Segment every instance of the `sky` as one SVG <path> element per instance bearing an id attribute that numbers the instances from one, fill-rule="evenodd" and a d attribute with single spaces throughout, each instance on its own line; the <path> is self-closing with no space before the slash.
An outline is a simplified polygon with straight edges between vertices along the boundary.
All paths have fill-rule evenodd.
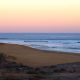
<path id="1" fill-rule="evenodd" d="M 67 32 L 80 32 L 80 0 L 0 0 L 0 32 L 50 32 L 52 33 L 59 32 L 57 33 L 62 32 L 60 33 Z"/>

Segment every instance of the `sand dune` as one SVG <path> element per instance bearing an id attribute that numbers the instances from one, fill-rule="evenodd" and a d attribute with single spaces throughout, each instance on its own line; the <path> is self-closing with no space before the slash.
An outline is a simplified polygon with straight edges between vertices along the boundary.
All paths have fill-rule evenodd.
<path id="1" fill-rule="evenodd" d="M 58 52 L 52 51 L 54 52 L 49 51 L 45 51 L 31 48 L 26 46 L 14 44 L 8 44 L 0 43 L 0 52 L 4 53 L 8 55 L 16 57 L 16 61 L 20 63 L 24 63 L 22 64 L 34 67 L 47 66 L 56 64 L 60 64 L 74 62 L 80 62 L 80 54 L 68 53 L 62 52 Z"/>

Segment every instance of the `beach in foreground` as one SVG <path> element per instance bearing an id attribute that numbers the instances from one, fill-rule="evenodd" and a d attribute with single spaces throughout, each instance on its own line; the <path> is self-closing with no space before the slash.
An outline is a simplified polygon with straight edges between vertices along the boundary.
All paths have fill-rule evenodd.
<path id="1" fill-rule="evenodd" d="M 32 67 L 36 67 L 47 66 L 58 64 L 69 63 L 76 62 L 80 62 L 80 54 L 78 54 L 74 53 L 76 54 L 70 53 L 60 52 L 56 52 L 44 51 L 40 50 L 31 48 L 26 46 L 14 44 L 10 44 L 0 43 L 0 52 L 5 54 L 11 56 L 15 57 L 17 62 L 20 63 L 24 63 L 22 64 L 27 65 Z"/>

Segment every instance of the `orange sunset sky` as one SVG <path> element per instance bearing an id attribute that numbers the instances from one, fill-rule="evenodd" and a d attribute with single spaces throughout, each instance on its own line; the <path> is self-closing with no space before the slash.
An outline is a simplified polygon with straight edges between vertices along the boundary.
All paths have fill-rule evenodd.
<path id="1" fill-rule="evenodd" d="M 52 33 L 57 32 L 80 32 L 80 0 L 0 0 L 0 32 L 54 32 Z"/>

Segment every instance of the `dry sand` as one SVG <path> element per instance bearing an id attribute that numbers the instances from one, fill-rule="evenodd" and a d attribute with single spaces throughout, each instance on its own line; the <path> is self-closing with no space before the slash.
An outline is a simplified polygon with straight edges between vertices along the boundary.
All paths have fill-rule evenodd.
<path id="1" fill-rule="evenodd" d="M 17 58 L 16 61 L 20 63 L 24 63 L 22 64 L 34 67 L 47 66 L 57 64 L 69 63 L 74 62 L 80 62 L 80 54 L 69 53 L 63 52 L 59 52 L 51 51 L 53 52 L 49 51 L 45 51 L 36 49 L 21 45 L 14 44 L 10 44 L 0 43 L 0 52 L 1 52 L 8 55 L 13 56 Z"/>

